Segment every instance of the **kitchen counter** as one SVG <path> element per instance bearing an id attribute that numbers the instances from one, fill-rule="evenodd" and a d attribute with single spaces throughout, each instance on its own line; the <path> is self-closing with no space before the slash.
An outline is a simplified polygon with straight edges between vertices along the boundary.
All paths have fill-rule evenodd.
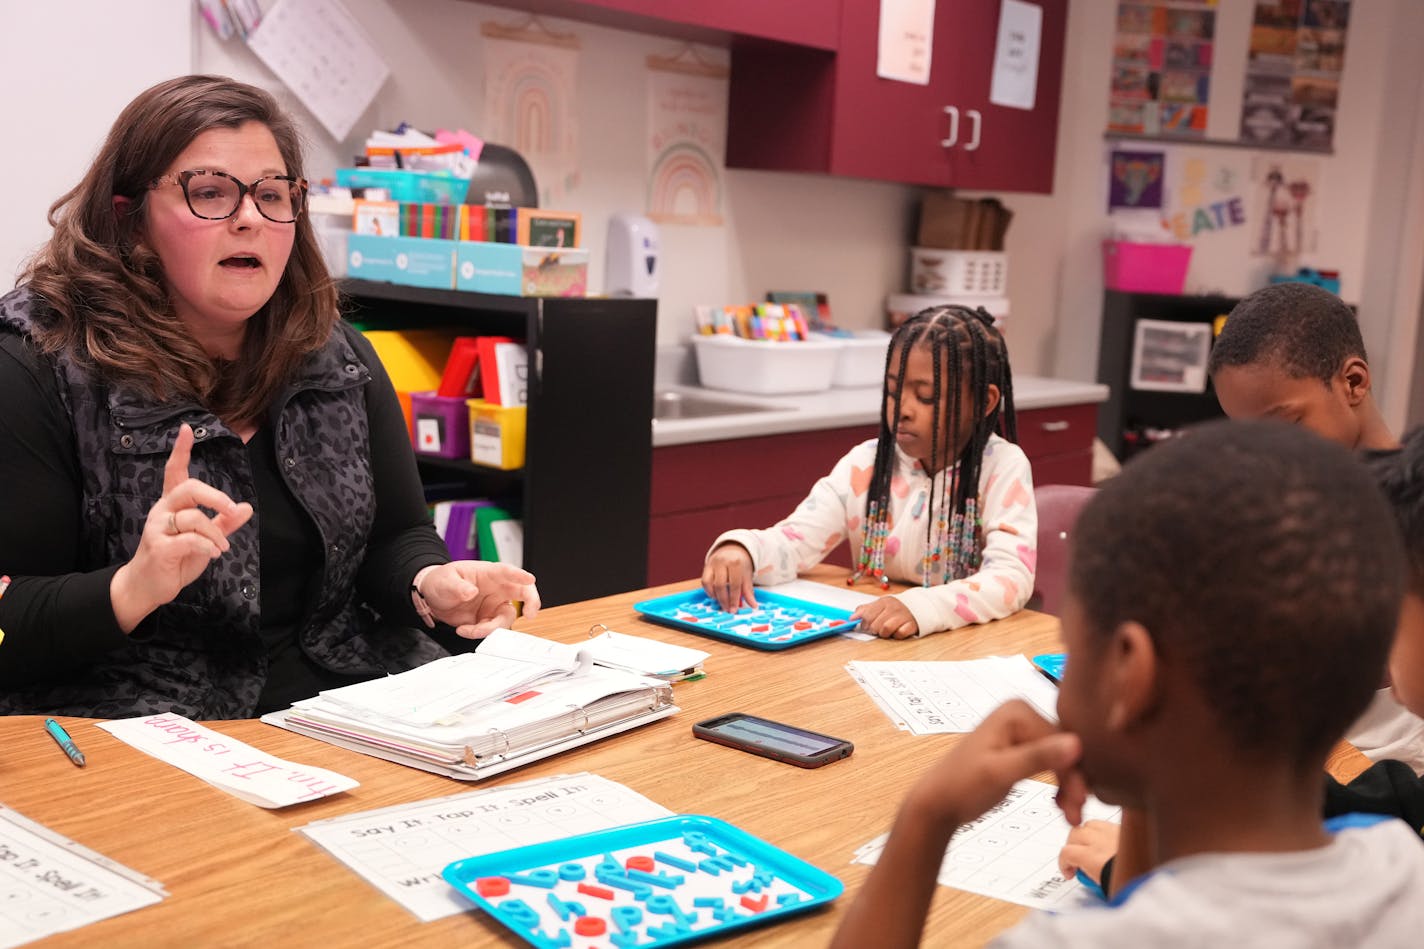
<path id="1" fill-rule="evenodd" d="M 749 412 L 699 418 L 655 419 L 652 424 L 652 445 L 656 447 L 875 424 L 880 410 L 881 391 L 879 387 L 855 388 L 837 388 L 817 393 L 794 395 L 755 395 L 694 387 L 668 386 L 670 390 L 716 398 L 720 401 L 748 404 Z M 1017 411 L 1063 406 L 1101 403 L 1109 397 L 1107 385 L 1048 378 L 1024 376 L 1014 379 L 1014 402 Z"/>

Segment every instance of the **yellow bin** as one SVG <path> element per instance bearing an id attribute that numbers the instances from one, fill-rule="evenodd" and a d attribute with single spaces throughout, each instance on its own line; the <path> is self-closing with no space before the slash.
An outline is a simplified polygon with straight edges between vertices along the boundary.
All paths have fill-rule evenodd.
<path id="1" fill-rule="evenodd" d="M 525 460 L 525 441 L 527 406 L 503 406 L 480 399 L 468 399 L 471 434 L 471 460 L 477 464 L 507 470 L 523 468 Z"/>

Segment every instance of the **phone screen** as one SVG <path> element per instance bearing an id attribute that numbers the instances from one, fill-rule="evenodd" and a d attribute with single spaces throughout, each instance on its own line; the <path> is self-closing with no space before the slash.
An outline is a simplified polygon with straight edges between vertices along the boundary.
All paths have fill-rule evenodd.
<path id="1" fill-rule="evenodd" d="M 840 740 L 767 720 L 743 716 L 733 718 L 705 729 L 708 731 L 742 743 L 757 745 L 807 756 L 813 756 L 827 751 L 844 743 Z"/>

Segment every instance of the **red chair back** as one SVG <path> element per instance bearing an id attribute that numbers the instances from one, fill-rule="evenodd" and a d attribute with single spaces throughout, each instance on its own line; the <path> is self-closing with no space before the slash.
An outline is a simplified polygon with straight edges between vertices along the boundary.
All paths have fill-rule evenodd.
<path id="1" fill-rule="evenodd" d="M 1038 519 L 1037 556 L 1034 593 L 1028 606 L 1055 615 L 1060 614 L 1066 589 L 1068 541 L 1073 526 L 1080 512 L 1096 492 L 1096 488 L 1076 485 L 1047 484 L 1034 487 Z"/>

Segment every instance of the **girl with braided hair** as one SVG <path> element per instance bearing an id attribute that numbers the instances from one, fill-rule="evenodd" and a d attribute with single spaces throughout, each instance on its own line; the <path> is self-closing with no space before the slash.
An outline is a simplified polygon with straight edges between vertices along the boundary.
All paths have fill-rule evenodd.
<path id="1" fill-rule="evenodd" d="M 1030 465 L 1016 441 L 1011 372 L 1005 344 L 987 311 L 943 305 L 921 311 L 898 328 L 888 349 L 879 437 L 854 447 L 786 519 L 766 530 L 731 530 L 717 538 L 707 557 L 702 578 L 703 588 L 727 611 L 755 602 L 755 586 L 786 582 L 821 561 L 845 539 L 856 553 L 851 584 L 868 579 L 885 589 L 891 580 L 915 584 L 916 588 L 866 604 L 856 611 L 864 629 L 883 638 L 904 638 L 1002 618 L 1022 608 L 1033 589 L 1037 524 Z"/>

